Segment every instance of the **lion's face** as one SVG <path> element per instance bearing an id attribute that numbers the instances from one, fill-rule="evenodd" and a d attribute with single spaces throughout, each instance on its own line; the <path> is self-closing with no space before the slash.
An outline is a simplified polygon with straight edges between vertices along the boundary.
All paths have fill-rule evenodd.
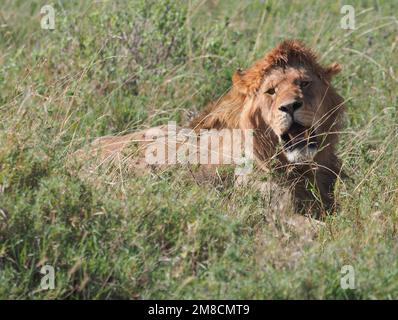
<path id="1" fill-rule="evenodd" d="M 319 146 L 319 125 L 323 119 L 321 115 L 325 113 L 322 104 L 322 97 L 328 89 L 319 77 L 303 66 L 295 65 L 282 68 L 276 68 L 269 71 L 265 77 L 260 89 L 256 95 L 256 103 L 257 107 L 261 112 L 262 117 L 269 127 L 274 131 L 283 147 L 283 150 L 289 162 L 301 162 L 311 160 L 315 155 Z"/>

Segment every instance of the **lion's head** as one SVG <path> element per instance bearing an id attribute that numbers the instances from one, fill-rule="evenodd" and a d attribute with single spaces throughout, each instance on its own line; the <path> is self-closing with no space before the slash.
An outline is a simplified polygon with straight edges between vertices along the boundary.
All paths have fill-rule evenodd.
<path id="1" fill-rule="evenodd" d="M 335 64 L 325 67 L 319 64 L 314 53 L 297 40 L 289 40 L 281 43 L 245 71 L 237 70 L 233 77 L 233 85 L 230 91 L 222 98 L 208 106 L 202 114 L 192 122 L 191 126 L 197 128 L 229 128 L 254 129 L 257 137 L 257 146 L 255 151 L 264 160 L 276 155 L 285 162 L 296 163 L 304 162 L 322 157 L 322 153 L 332 151 L 334 146 L 339 122 L 338 117 L 342 110 L 343 100 L 332 87 L 330 82 L 332 77 L 340 71 L 339 65 Z M 282 146 L 282 152 L 278 152 L 278 145 Z"/>

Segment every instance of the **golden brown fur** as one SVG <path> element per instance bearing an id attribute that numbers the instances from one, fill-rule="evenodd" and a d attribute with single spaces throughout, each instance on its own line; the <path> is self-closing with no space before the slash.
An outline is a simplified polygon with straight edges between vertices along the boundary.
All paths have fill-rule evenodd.
<path id="1" fill-rule="evenodd" d="M 190 127 L 197 132 L 201 129 L 212 129 L 237 128 L 254 130 L 254 153 L 260 168 L 272 168 L 281 173 L 283 185 L 291 188 L 298 209 L 315 206 L 323 208 L 334 208 L 333 191 L 334 185 L 340 174 L 341 165 L 335 154 L 335 149 L 343 106 L 343 100 L 336 92 L 331 84 L 331 78 L 341 70 L 337 64 L 326 67 L 320 65 L 314 53 L 297 40 L 288 40 L 280 44 L 246 70 L 237 70 L 233 76 L 231 89 L 226 95 L 208 105 L 199 116 L 191 122 Z M 145 130 L 121 137 L 104 137 L 97 139 L 93 145 L 93 153 L 100 154 L 100 159 L 114 159 L 122 154 L 122 150 L 132 142 L 139 142 L 140 155 L 135 154 L 123 159 L 123 165 L 127 163 L 132 167 L 148 167 L 141 156 L 149 141 Z M 304 150 L 309 150 L 310 141 L 316 141 L 318 149 L 310 161 L 290 158 Z M 286 145 L 281 146 L 282 139 L 288 137 L 291 144 L 297 140 L 303 146 L 298 153 L 290 152 Z M 290 114 L 280 110 L 285 106 L 296 100 L 301 102 L 301 106 Z M 204 170 L 210 167 L 203 166 Z M 320 202 L 315 200 L 320 198 Z"/>
<path id="2" fill-rule="evenodd" d="M 313 185 L 315 190 L 319 192 L 323 207 L 332 207 L 334 203 L 333 198 L 333 188 L 341 170 L 341 165 L 335 154 L 335 147 L 343 110 L 343 99 L 336 92 L 330 83 L 332 76 L 340 72 L 340 66 L 335 63 L 325 68 L 319 64 L 314 53 L 297 40 L 289 40 L 283 42 L 255 63 L 245 71 L 240 70 L 236 71 L 232 78 L 233 84 L 229 92 L 218 100 L 209 104 L 199 116 L 192 121 L 191 126 L 194 130 L 205 129 L 239 128 L 244 129 L 251 128 L 255 130 L 255 153 L 258 160 L 268 167 L 272 166 L 287 175 L 286 183 L 291 185 L 298 204 L 301 208 L 307 199 L 313 205 L 314 196 L 310 190 L 309 184 Z M 289 163 L 285 153 L 278 148 L 280 136 L 289 129 L 289 124 L 285 125 L 285 113 L 279 110 L 284 101 L 290 101 L 298 98 L 304 105 L 294 113 L 294 120 L 305 126 L 318 140 L 318 150 L 312 161 L 304 161 L 300 163 Z M 303 83 L 310 82 L 311 87 L 306 90 L 294 82 L 306 79 Z M 278 91 L 267 95 L 266 90 L 276 85 Z"/>

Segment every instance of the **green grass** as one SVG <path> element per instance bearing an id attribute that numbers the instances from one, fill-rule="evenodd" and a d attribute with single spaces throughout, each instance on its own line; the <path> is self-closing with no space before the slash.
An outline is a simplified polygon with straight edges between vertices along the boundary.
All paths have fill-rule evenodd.
<path id="1" fill-rule="evenodd" d="M 0 297 L 5 299 L 190 298 L 275 299 L 286 298 L 369 299 L 398 297 L 398 151 L 397 140 L 398 44 L 397 1 L 352 1 L 356 13 L 356 31 L 340 29 L 340 3 L 328 1 L 108 1 L 53 1 L 56 12 L 55 31 L 40 29 L 40 9 L 47 1 L 2 0 L 0 6 Z M 345 69 L 335 80 L 336 89 L 347 99 L 347 112 L 338 152 L 351 179 L 337 185 L 336 196 L 340 204 L 339 210 L 314 232 L 307 226 L 293 226 L 282 219 L 284 212 L 273 212 L 259 192 L 246 188 L 234 188 L 228 185 L 197 185 L 186 170 L 171 168 L 161 174 L 138 177 L 123 171 L 82 177 L 79 173 L 81 165 L 70 160 L 69 155 L 98 136 L 131 131 L 172 121 L 185 122 L 189 112 L 200 110 L 206 102 L 224 93 L 231 84 L 230 78 L 236 68 L 245 67 L 284 38 L 299 38 L 315 49 L 325 63 L 339 61 Z M 40 290 L 40 269 L 45 263 L 55 267 L 55 290 Z M 356 290 L 340 288 L 341 267 L 348 264 L 355 268 Z"/>

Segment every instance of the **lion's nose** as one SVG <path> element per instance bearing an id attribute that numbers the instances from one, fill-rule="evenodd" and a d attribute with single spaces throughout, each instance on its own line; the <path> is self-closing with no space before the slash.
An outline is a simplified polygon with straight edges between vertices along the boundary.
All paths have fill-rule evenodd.
<path id="1" fill-rule="evenodd" d="M 294 101 L 294 102 L 280 106 L 279 109 L 280 111 L 285 112 L 291 115 L 293 115 L 294 111 L 295 111 L 300 108 L 303 104 L 302 101 Z"/>

